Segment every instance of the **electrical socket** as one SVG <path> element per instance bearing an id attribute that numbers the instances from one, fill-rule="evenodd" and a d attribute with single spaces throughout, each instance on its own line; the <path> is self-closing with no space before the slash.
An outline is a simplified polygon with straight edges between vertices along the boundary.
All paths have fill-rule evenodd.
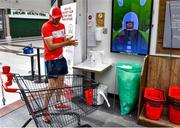
<path id="1" fill-rule="evenodd" d="M 103 34 L 107 34 L 107 28 L 103 28 Z"/>

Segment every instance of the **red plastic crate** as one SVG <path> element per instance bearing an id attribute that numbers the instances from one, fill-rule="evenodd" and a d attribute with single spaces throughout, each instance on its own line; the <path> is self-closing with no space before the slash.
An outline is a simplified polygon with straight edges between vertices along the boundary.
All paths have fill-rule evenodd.
<path id="1" fill-rule="evenodd" d="M 177 124 L 180 124 L 180 104 L 179 106 L 171 105 L 170 103 L 169 108 L 169 118 L 170 122 Z"/>
<path id="2" fill-rule="evenodd" d="M 174 86 L 170 86 L 168 94 L 169 97 L 174 99 L 175 100 L 179 100 L 180 102 L 180 87 Z"/>
<path id="3" fill-rule="evenodd" d="M 159 120 L 160 119 L 163 108 L 163 104 L 161 104 L 158 106 L 154 105 L 153 103 L 147 102 L 146 103 L 146 117 L 153 120 Z"/>
<path id="4" fill-rule="evenodd" d="M 170 86 L 168 94 L 169 110 L 169 118 L 170 122 L 177 124 L 180 124 L 180 87 L 172 86 Z"/>
<path id="5" fill-rule="evenodd" d="M 93 89 L 87 89 L 89 90 L 85 90 L 85 94 L 86 102 L 88 106 L 91 106 L 93 102 Z"/>
<path id="6" fill-rule="evenodd" d="M 165 100 L 164 91 L 159 89 L 155 89 L 150 87 L 146 87 L 148 88 L 145 88 L 144 95 L 145 100 L 146 98 L 146 117 L 153 120 L 158 120 L 160 119 L 163 108 L 163 104 Z"/>

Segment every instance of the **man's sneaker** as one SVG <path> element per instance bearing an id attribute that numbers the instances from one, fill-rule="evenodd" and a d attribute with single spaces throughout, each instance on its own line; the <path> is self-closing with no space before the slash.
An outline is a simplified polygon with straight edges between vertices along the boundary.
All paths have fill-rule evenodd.
<path id="1" fill-rule="evenodd" d="M 53 106 L 54 108 L 54 110 L 67 110 L 71 109 L 71 106 L 67 104 L 59 103 L 58 103 Z"/>
<path id="2" fill-rule="evenodd" d="M 52 120 L 50 115 L 49 114 L 48 109 L 46 109 L 45 111 L 44 109 L 42 116 L 42 120 L 47 123 L 50 123 L 51 121 Z"/>

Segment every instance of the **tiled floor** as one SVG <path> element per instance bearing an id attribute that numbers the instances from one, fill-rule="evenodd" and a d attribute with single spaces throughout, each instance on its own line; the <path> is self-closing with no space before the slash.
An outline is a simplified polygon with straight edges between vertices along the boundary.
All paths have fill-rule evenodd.
<path id="1" fill-rule="evenodd" d="M 109 109 L 106 104 L 103 104 L 103 105 L 99 107 L 99 109 L 94 112 L 86 117 L 85 117 L 81 119 L 82 124 L 86 124 L 87 123 L 91 125 L 91 126 L 104 127 L 118 127 L 122 126 L 131 127 L 136 127 L 136 126 L 140 127 L 142 126 L 136 124 L 136 115 L 137 109 L 136 109 L 128 115 L 126 116 L 120 116 L 119 111 L 119 102 L 117 97 L 115 101 L 115 105 L 113 101 L 114 101 L 112 94 L 110 97 L 109 95 L 109 99 L 111 106 Z M 17 56 L 17 55 L 13 53 L 3 52 L 0 51 L 0 62 L 4 65 L 10 65 L 11 67 L 11 71 L 14 72 L 20 73 L 21 75 L 25 75 L 30 74 L 30 58 L 21 56 Z M 1 112 L 0 123 L 0 127 L 20 127 L 31 117 L 28 113 L 26 106 L 22 104 L 18 106 L 21 108 L 17 108 L 12 111 L 10 111 L 6 114 L 2 114 L 4 115 L 3 117 Z M 12 103 L 12 102 L 16 101 L 20 98 L 18 94 L 7 93 L 5 92 L 6 103 L 7 105 Z M 41 40 L 38 40 L 36 41 L 21 42 L 21 44 L 27 44 L 31 43 L 34 45 L 39 46 L 43 45 Z M 22 50 L 22 47 L 15 47 L 3 45 L 4 46 L 3 48 L 0 44 L 0 49 L 7 49 L 18 50 Z M 44 73 L 44 63 L 42 57 L 41 59 L 41 69 L 43 75 Z M 33 127 L 35 126 L 34 121 L 31 121 L 28 125 L 28 127 Z M 0 96 L 0 108 L 4 107 L 3 106 L 1 101 L 2 97 L 2 93 Z M 8 105 L 6 109 L 12 108 L 12 105 L 10 108 Z M 4 109 L 2 111 L 2 108 L 0 112 L 4 111 L 8 111 Z M 37 70 L 37 66 L 35 69 Z"/>
<path id="2" fill-rule="evenodd" d="M 81 118 L 81 124 L 89 124 L 94 127 L 119 127 L 123 126 L 130 127 L 143 127 L 137 124 L 136 123 L 136 110 L 135 110 L 127 116 L 123 117 L 119 115 L 119 111 L 118 100 L 115 101 L 117 101 L 114 108 L 115 108 L 114 111 L 112 105 L 113 101 L 112 97 L 109 97 L 109 99 L 111 106 L 110 108 L 107 108 L 107 106 L 105 103 L 101 106 L 96 111 L 85 117 Z M 26 108 L 26 106 L 23 106 L 0 118 L 0 127 L 21 127 L 30 117 Z M 31 121 L 28 125 L 28 127 L 35 127 L 35 125 L 34 121 Z M 70 124 L 69 126 L 75 125 L 76 126 L 78 125 L 76 124 Z"/>

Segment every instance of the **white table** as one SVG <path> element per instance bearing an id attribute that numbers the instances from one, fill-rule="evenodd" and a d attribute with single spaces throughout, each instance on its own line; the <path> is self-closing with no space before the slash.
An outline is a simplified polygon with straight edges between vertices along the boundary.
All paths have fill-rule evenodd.
<path id="1" fill-rule="evenodd" d="M 75 69 L 78 69 L 86 71 L 90 71 L 91 73 L 91 78 L 94 79 L 95 79 L 95 72 L 100 73 L 101 73 L 112 66 L 111 64 L 104 64 L 94 65 L 88 64 L 85 62 L 78 64 L 72 67 Z"/>

